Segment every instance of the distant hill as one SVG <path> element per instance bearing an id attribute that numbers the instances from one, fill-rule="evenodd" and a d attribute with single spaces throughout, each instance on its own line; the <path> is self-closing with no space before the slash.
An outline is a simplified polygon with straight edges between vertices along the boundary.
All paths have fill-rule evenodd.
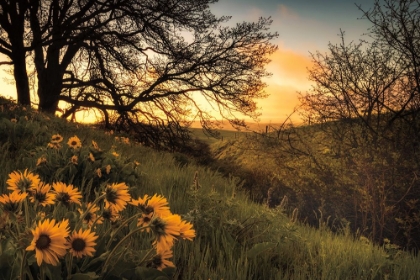
<path id="1" fill-rule="evenodd" d="M 260 122 L 262 123 L 251 122 L 247 122 L 248 128 L 251 131 L 255 131 L 260 132 L 265 131 L 267 126 L 269 127 L 269 130 L 274 128 L 278 128 L 283 124 L 281 123 L 271 123 L 265 122 L 267 123 Z M 229 124 L 229 122 L 225 121 L 221 124 L 220 130 L 237 131 L 236 129 Z M 191 124 L 191 128 L 200 128 L 202 127 L 199 121 L 195 121 Z M 245 129 L 241 131 L 246 131 Z"/>

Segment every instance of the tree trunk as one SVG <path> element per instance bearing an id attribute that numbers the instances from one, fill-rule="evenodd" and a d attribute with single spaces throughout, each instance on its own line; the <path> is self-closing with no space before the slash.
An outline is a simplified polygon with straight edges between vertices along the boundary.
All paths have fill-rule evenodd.
<path id="1" fill-rule="evenodd" d="M 26 53 L 22 52 L 23 56 L 19 55 L 20 53 L 13 58 L 14 68 L 14 75 L 16 86 L 17 96 L 17 100 L 19 104 L 24 105 L 30 105 L 30 94 L 28 77 L 26 69 L 25 54 Z"/>
<path id="2" fill-rule="evenodd" d="M 12 47 L 10 57 L 13 63 L 14 69 L 13 69 L 16 86 L 17 96 L 17 100 L 19 104 L 24 105 L 31 105 L 30 101 L 29 79 L 27 74 L 26 63 L 26 54 L 24 42 L 24 19 L 23 14 L 18 14 L 18 11 L 14 11 L 13 8 L 8 15 L 10 18 L 11 25 L 6 24 L 8 36 Z M 20 12 L 24 13 L 26 6 L 22 1 L 19 5 Z"/>
<path id="3" fill-rule="evenodd" d="M 60 70 L 54 71 L 48 67 L 41 71 L 41 73 L 38 73 L 38 84 L 39 110 L 51 114 L 55 114 L 58 108 L 59 97 L 62 89 L 62 85 L 61 83 L 62 79 L 62 75 L 60 74 Z"/>
<path id="4" fill-rule="evenodd" d="M 39 110 L 46 113 L 55 114 L 58 108 L 58 103 L 62 88 L 63 72 L 59 62 L 60 58 L 60 48 L 53 45 L 49 47 L 47 52 L 46 61 L 48 61 L 47 67 L 38 65 L 42 67 L 37 67 L 38 75 L 38 88 L 39 106 Z"/>

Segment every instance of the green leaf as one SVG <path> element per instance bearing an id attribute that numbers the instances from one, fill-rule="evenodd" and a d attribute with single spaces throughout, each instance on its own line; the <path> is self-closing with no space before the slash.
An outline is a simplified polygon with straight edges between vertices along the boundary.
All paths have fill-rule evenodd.
<path id="1" fill-rule="evenodd" d="M 251 249 L 248 250 L 247 255 L 249 258 L 253 258 L 267 251 L 277 247 L 278 243 L 270 242 L 264 242 L 255 244 L 254 245 Z"/>

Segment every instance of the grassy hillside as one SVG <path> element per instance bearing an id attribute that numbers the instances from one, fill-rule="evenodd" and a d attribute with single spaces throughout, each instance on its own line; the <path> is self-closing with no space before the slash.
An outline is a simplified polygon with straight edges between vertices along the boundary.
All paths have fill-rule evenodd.
<path id="1" fill-rule="evenodd" d="M 56 279 L 67 277 L 71 279 L 164 279 L 394 279 L 420 279 L 419 258 L 398 250 L 389 242 L 380 247 L 372 244 L 366 239 L 354 240 L 346 226 L 334 233 L 323 227 L 315 229 L 299 224 L 294 216 L 287 216 L 281 207 L 270 209 L 250 201 L 247 195 L 240 190 L 241 178 L 227 178 L 205 166 L 181 165 L 173 154 L 155 151 L 137 144 L 126 138 L 84 125 L 68 123 L 13 104 L 5 100 L 0 101 L 0 176 L 2 199 L 0 203 L 0 279 L 15 279 L 19 276 L 29 279 L 43 278 Z M 128 186 L 132 199 L 157 194 L 164 196 L 169 202 L 170 211 L 180 215 L 183 221 L 192 224 L 196 235 L 191 241 L 178 236 L 172 248 L 173 256 L 166 259 L 173 262 L 176 268 L 159 270 L 162 266 L 150 241 L 159 232 L 156 221 L 167 225 L 173 221 L 153 216 L 150 224 L 155 225 L 150 232 L 140 231 L 136 218 L 136 209 L 129 204 L 111 221 L 104 220 L 102 224 L 94 223 L 90 229 L 98 235 L 92 256 L 72 257 L 69 250 L 55 264 L 37 263 L 34 251 L 27 249 L 36 234 L 32 230 L 41 222 L 48 218 L 67 217 L 70 221 L 70 230 L 88 227 L 81 222 L 88 202 L 100 202 L 109 185 L 123 183 Z M 26 199 L 17 203 L 14 209 L 4 198 L 10 191 L 10 175 L 15 171 L 24 173 L 26 169 L 49 185 L 59 182 L 72 185 L 82 192 L 81 207 L 76 203 L 67 205 L 54 201 L 51 206 L 42 207 Z M 68 144 L 69 139 L 76 136 L 81 140 L 81 148 L 73 149 Z M 55 145 L 52 137 L 57 135 L 63 138 L 60 147 L 50 147 Z M 102 217 L 107 207 L 102 205 L 95 214 Z M 25 219 L 29 215 L 33 215 L 34 219 Z"/>
<path id="2" fill-rule="evenodd" d="M 342 224 L 348 224 L 353 234 L 367 237 L 377 243 L 382 245 L 387 239 L 405 249 L 418 251 L 420 247 L 420 213 L 419 209 L 420 183 L 418 175 L 420 152 L 418 143 L 419 135 L 415 127 L 419 122 L 409 125 L 404 122 L 394 122 L 392 127 L 387 127 L 383 130 L 373 131 L 358 120 L 347 120 L 308 126 L 292 127 L 266 134 L 244 135 L 235 139 L 212 143 L 212 153 L 224 169 L 238 175 L 245 180 L 244 186 L 254 201 L 267 202 L 273 206 L 278 205 L 285 195 L 288 199 L 288 214 L 297 209 L 299 213 L 299 219 L 317 227 L 321 216 L 331 229 L 340 228 Z"/>

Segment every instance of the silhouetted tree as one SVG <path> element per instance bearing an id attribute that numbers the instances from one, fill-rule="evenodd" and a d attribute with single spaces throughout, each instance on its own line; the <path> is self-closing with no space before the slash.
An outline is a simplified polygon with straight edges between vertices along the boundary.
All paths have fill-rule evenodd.
<path id="1" fill-rule="evenodd" d="M 317 175 L 330 191 L 333 185 L 349 185 L 344 189 L 337 188 L 339 194 L 347 194 L 353 198 L 348 202 L 353 204 L 354 213 L 347 212 L 352 219 L 352 226 L 363 231 L 377 241 L 382 243 L 384 236 L 408 248 L 418 247 L 418 233 L 420 229 L 416 221 L 420 215 L 419 211 L 413 211 L 419 200 L 418 163 L 420 159 L 420 118 L 420 1 L 406 0 L 375 0 L 374 6 L 369 11 L 362 11 L 366 19 L 372 24 L 366 40 L 362 40 L 358 43 L 346 43 L 342 31 L 340 44 L 329 44 L 328 53 L 317 52 L 312 55 L 314 67 L 309 70 L 310 78 L 314 83 L 312 89 L 301 96 L 303 113 L 324 132 L 323 142 L 314 146 L 322 151 L 321 147 L 326 147 L 325 152 L 317 155 L 318 159 L 322 159 L 328 168 L 322 167 L 316 174 L 329 169 L 332 175 L 324 179 Z M 308 141 L 306 146 L 311 146 Z"/>
<path id="2" fill-rule="evenodd" d="M 392 92 L 398 96 L 399 100 L 399 110 L 395 111 L 394 119 L 400 117 L 405 114 L 415 114 L 419 111 L 420 77 L 420 1 L 416 0 L 404 0 L 394 1 L 390 0 L 382 1 L 376 0 L 373 9 L 364 12 L 364 17 L 372 23 L 371 33 L 371 37 L 377 44 L 383 48 L 388 48 L 395 54 L 391 61 L 398 65 L 402 78 L 398 80 L 398 87 Z"/>
<path id="3" fill-rule="evenodd" d="M 345 43 L 343 31 L 341 34 L 342 42 L 336 45 L 329 43 L 329 53 L 315 52 L 312 56 L 315 67 L 310 70 L 310 79 L 316 83 L 313 89 L 302 96 L 301 100 L 313 121 L 321 122 L 325 121 L 358 118 L 368 127 L 378 133 L 381 128 L 387 128 L 397 119 L 412 123 L 413 116 L 417 116 L 420 109 L 420 2 L 408 0 L 388 0 L 382 1 L 376 0 L 372 9 L 368 11 L 363 11 L 364 18 L 372 23 L 368 40 L 362 40 L 358 43 Z"/>
<path id="4" fill-rule="evenodd" d="M 12 64 L 19 104 L 30 104 L 29 74 L 34 73 L 40 110 L 51 113 L 57 112 L 59 101 L 65 101 L 66 106 L 63 116 L 67 117 L 81 108 L 95 108 L 103 113 L 106 123 L 110 121 L 109 112 L 115 112 L 123 118 L 118 121 L 130 119 L 148 123 L 160 122 L 180 122 L 190 115 L 196 115 L 205 123 L 210 117 L 202 107 L 202 100 L 210 101 L 221 115 L 236 124 L 240 123 L 234 115 L 239 112 L 251 116 L 257 115 L 254 99 L 264 96 L 264 84 L 261 79 L 269 74 L 264 69 L 269 55 L 277 49 L 270 41 L 278 35 L 267 31 L 272 20 L 262 17 L 255 23 L 242 22 L 233 27 L 227 27 L 228 17 L 218 18 L 211 13 L 209 5 L 218 1 L 212 0 L 19 0 L 12 1 L 0 0 L 0 52 L 8 58 L 2 64 Z M 202 96 L 198 102 L 196 96 Z"/>

